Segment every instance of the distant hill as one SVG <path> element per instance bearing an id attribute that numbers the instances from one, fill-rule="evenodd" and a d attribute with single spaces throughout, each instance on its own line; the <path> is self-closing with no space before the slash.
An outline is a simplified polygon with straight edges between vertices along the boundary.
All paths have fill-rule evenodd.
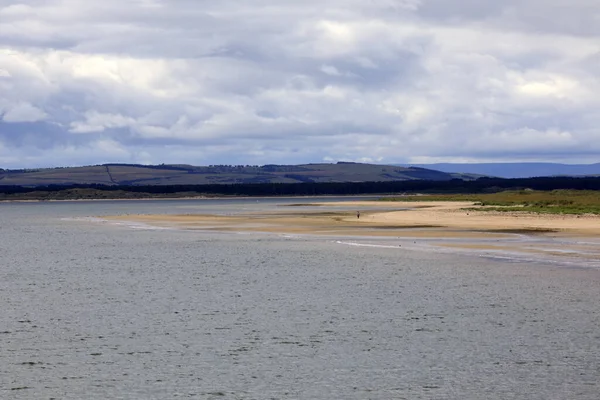
<path id="1" fill-rule="evenodd" d="M 433 164 L 416 164 L 411 166 L 427 168 L 449 173 L 476 174 L 496 177 L 509 178 L 522 178 L 552 176 L 587 176 L 600 175 L 600 163 L 592 164 L 571 164 L 549 163 L 445 163 L 435 163 Z"/>
<path id="2" fill-rule="evenodd" d="M 256 166 L 228 165 L 195 166 L 170 164 L 152 165 L 122 164 L 108 164 L 92 166 L 17 170 L 0 170 L 0 185 L 36 186 L 82 184 L 123 185 L 183 185 L 261 183 L 335 182 L 364 182 L 422 180 L 445 181 L 453 179 L 471 179 L 472 175 L 447 173 L 421 167 L 406 167 L 343 162 L 333 164 L 271 165 Z"/>

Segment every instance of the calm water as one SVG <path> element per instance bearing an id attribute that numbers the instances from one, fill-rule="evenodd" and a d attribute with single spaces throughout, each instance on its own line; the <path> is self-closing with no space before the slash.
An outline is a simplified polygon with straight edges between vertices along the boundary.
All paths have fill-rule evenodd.
<path id="1" fill-rule="evenodd" d="M 216 399 L 598 399 L 600 391 L 600 272 L 596 269 L 559 267 L 540 263 L 503 263 L 481 257 L 394 248 L 350 246 L 337 239 L 254 234 L 221 234 L 193 231 L 136 229 L 78 218 L 112 214 L 210 212 L 227 213 L 275 208 L 273 200 L 234 200 L 222 201 L 166 201 L 0 204 L 0 399 L 166 399 L 183 398 Z"/>

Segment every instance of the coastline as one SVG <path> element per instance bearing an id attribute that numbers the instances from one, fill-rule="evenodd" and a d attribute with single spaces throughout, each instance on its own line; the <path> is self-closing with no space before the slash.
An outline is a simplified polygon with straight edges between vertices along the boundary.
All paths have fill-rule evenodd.
<path id="1" fill-rule="evenodd" d="M 212 199 L 217 199 L 216 197 L 200 196 L 192 196 L 188 197 L 154 197 L 132 198 L 83 198 L 61 199 L 1 199 L 0 203 L 38 203 L 71 202 L 97 202 L 120 201 L 150 201 L 155 200 L 159 201 L 170 200 L 189 200 Z"/>
<path id="2" fill-rule="evenodd" d="M 119 201 L 151 201 L 155 200 L 159 201 L 176 200 L 217 200 L 252 199 L 263 200 L 267 199 L 271 200 L 284 199 L 313 199 L 340 198 L 344 197 L 355 198 L 383 198 L 387 195 L 325 195 L 303 196 L 204 196 L 182 196 L 166 197 L 162 196 L 156 197 L 135 197 L 129 198 L 125 197 L 107 198 L 77 198 L 55 199 L 0 199 L 0 203 L 39 203 L 66 202 L 96 202 Z M 317 203 L 310 203 L 313 205 L 317 205 Z"/>
<path id="3" fill-rule="evenodd" d="M 198 214 L 105 216 L 101 218 L 107 221 L 136 223 L 155 227 L 191 230 L 321 236 L 368 240 L 390 240 L 399 243 L 424 243 L 438 250 L 497 253 L 514 253 L 563 258 L 567 257 L 590 261 L 600 260 L 600 216 L 594 215 L 577 216 L 573 215 L 539 214 L 515 212 L 478 211 L 472 202 L 390 202 L 368 201 L 342 201 L 342 202 L 290 204 L 283 206 L 284 210 L 257 213 L 249 212 L 230 215 Z M 360 218 L 355 214 L 360 210 Z"/>
<path id="4" fill-rule="evenodd" d="M 473 202 L 446 202 L 442 201 L 422 202 L 343 201 L 341 202 L 290 204 L 284 205 L 286 211 L 274 211 L 257 213 L 249 212 L 225 216 L 212 214 L 196 214 L 108 216 L 103 218 L 110 220 L 126 220 L 163 226 L 168 226 L 189 229 L 199 229 L 257 231 L 286 233 L 299 232 L 318 234 L 335 232 L 350 235 L 355 234 L 381 236 L 401 236 L 411 229 L 429 229 L 433 235 L 444 237 L 466 235 L 470 232 L 499 235 L 516 233 L 555 236 L 582 236 L 600 237 L 600 216 L 590 215 L 539 214 L 523 212 L 480 211 Z M 293 206 L 311 207 L 311 210 L 300 210 Z M 359 219 L 355 214 L 358 210 L 361 214 Z M 335 206 L 337 210 L 327 210 Z"/>

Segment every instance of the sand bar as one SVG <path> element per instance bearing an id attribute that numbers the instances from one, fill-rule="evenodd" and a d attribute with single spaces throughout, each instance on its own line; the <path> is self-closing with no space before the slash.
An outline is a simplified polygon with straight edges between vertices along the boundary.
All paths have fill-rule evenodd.
<path id="1" fill-rule="evenodd" d="M 308 210 L 296 210 L 292 207 L 279 207 L 276 211 L 257 213 L 241 213 L 227 216 L 208 214 L 146 215 L 109 216 L 104 219 L 134 221 L 159 226 L 168 226 L 191 229 L 210 229 L 275 232 L 304 232 L 308 234 L 318 234 L 336 232 L 341 234 L 356 235 L 412 236 L 415 230 L 427 229 L 430 235 L 441 237 L 471 236 L 470 233 L 485 234 L 528 233 L 534 234 L 588 236 L 600 236 L 600 216 L 592 215 L 566 215 L 487 211 L 477 211 L 478 206 L 468 202 L 398 202 L 352 201 L 348 202 L 309 203 L 315 207 Z M 331 207 L 347 207 L 348 211 L 342 210 L 329 211 Z M 356 215 L 356 210 L 362 212 L 359 219 Z"/>
<path id="2" fill-rule="evenodd" d="M 479 211 L 472 202 L 404 202 L 351 201 L 347 202 L 310 203 L 296 204 L 303 207 L 276 207 L 273 211 L 257 213 L 241 213 L 227 216 L 206 214 L 152 215 L 135 215 L 102 217 L 107 220 L 128 221 L 162 227 L 173 227 L 181 229 L 241 232 L 254 232 L 355 237 L 428 239 L 432 245 L 446 248 L 498 252 L 517 252 L 544 255 L 576 257 L 600 261 L 600 217 L 595 215 L 584 216 L 490 211 Z M 360 218 L 356 217 L 360 210 Z"/>

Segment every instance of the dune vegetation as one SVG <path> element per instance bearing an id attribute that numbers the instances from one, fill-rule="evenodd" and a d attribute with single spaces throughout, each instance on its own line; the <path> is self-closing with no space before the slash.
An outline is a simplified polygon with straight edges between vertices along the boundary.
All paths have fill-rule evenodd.
<path id="1" fill-rule="evenodd" d="M 451 194 L 429 195 L 411 195 L 407 196 L 382 198 L 383 201 L 472 201 L 477 207 L 472 210 L 487 211 L 508 211 L 513 212 L 517 211 L 539 213 L 564 214 L 600 214 L 600 191 L 586 190 L 565 190 L 539 191 L 527 190 L 505 191 L 495 193 L 475 194 Z"/>

